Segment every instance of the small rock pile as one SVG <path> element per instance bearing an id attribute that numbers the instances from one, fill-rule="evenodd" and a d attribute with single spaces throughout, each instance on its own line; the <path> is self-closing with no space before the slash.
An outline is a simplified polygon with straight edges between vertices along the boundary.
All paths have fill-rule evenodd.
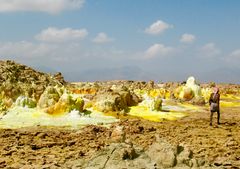
<path id="1" fill-rule="evenodd" d="M 117 112 L 122 111 L 124 115 L 128 110 L 128 107 L 131 106 L 137 105 L 140 101 L 140 100 L 138 97 L 138 96 L 131 92 L 125 87 L 122 88 L 118 89 L 109 89 L 103 90 L 98 92 L 96 96 L 93 98 L 94 104 L 95 109 L 96 109 L 103 112 Z"/>
<path id="2" fill-rule="evenodd" d="M 182 168 L 186 169 L 195 168 L 200 168 L 204 169 L 209 168 L 214 168 L 205 163 L 204 159 L 195 159 L 191 150 L 186 147 L 181 145 L 175 146 L 172 145 L 163 139 L 159 139 L 154 143 L 146 150 L 138 146 L 134 145 L 130 142 L 113 143 L 93 156 L 92 159 L 85 163 L 81 163 L 81 167 L 88 169 L 103 168 L 110 169 L 114 168 L 118 169 L 127 168 L 131 169 L 140 168 L 152 169 L 169 168 Z"/>

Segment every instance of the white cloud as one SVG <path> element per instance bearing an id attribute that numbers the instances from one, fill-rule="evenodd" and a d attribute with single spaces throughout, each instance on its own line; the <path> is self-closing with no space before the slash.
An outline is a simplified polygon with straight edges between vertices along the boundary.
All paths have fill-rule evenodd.
<path id="1" fill-rule="evenodd" d="M 108 37 L 107 34 L 106 34 L 102 32 L 98 34 L 93 40 L 93 42 L 98 43 L 105 43 L 113 41 L 113 39 Z"/>
<path id="2" fill-rule="evenodd" d="M 126 57 L 124 52 L 114 48 L 110 48 L 107 46 L 98 47 L 100 46 L 90 46 L 87 44 L 75 42 L 65 43 L 53 43 L 31 42 L 24 41 L 20 42 L 0 42 L 0 55 L 1 59 L 8 59 L 21 61 L 25 62 L 32 62 L 44 64 L 51 65 L 55 67 L 60 67 L 56 64 L 59 63 L 69 65 L 67 66 L 63 66 L 67 69 L 82 68 L 89 68 L 89 64 L 93 67 L 99 66 L 99 63 L 109 65 L 116 61 L 120 60 L 124 57 Z M 93 60 L 98 60 L 98 62 L 93 62 Z M 113 55 L 115 59 L 112 59 Z"/>
<path id="3" fill-rule="evenodd" d="M 84 3 L 84 0 L 1 0 L 0 3 L 0 12 L 7 12 L 26 11 L 31 11 L 44 12 L 51 13 L 53 14 L 58 13 L 64 10 L 69 10 L 78 9 L 82 7 Z"/>
<path id="4" fill-rule="evenodd" d="M 0 55 L 3 56 L 21 58 L 21 57 L 28 58 L 33 58 L 37 56 L 42 56 L 49 55 L 51 51 L 53 51 L 55 50 L 55 46 L 51 46 L 47 44 L 36 44 L 29 42 L 24 41 L 20 42 L 12 42 L 0 43 Z"/>
<path id="5" fill-rule="evenodd" d="M 161 20 L 159 20 L 157 21 L 151 25 L 147 28 L 145 29 L 145 33 L 151 34 L 154 35 L 160 34 L 164 32 L 166 30 L 173 27 L 173 26 L 168 24 Z"/>
<path id="6" fill-rule="evenodd" d="M 172 53 L 175 50 L 171 47 L 169 47 L 162 44 L 155 44 L 153 45 L 146 50 L 145 54 L 145 58 L 148 59 L 153 58 L 157 56 L 165 57 L 166 56 Z"/>
<path id="7" fill-rule="evenodd" d="M 218 55 L 221 54 L 221 50 L 217 48 L 215 44 L 213 43 L 210 43 L 206 44 L 200 49 L 201 53 L 202 56 L 203 54 L 203 57 L 213 57 Z"/>
<path id="8" fill-rule="evenodd" d="M 236 59 L 240 59 L 240 49 L 238 49 L 234 51 L 230 54 L 230 58 Z"/>
<path id="9" fill-rule="evenodd" d="M 80 40 L 84 38 L 88 35 L 88 31 L 85 29 L 77 29 L 75 30 L 71 28 L 57 29 L 59 28 L 50 27 L 44 30 L 39 34 L 35 36 L 35 40 L 36 39 L 40 41 L 47 42 L 54 42 L 59 43 L 69 41 Z"/>
<path id="10" fill-rule="evenodd" d="M 195 41 L 196 37 L 194 35 L 185 33 L 185 34 L 182 35 L 180 41 L 184 43 L 191 43 Z"/>
<path id="11" fill-rule="evenodd" d="M 232 65 L 236 65 L 239 66 L 240 60 L 240 49 L 235 49 L 237 50 L 232 51 L 230 54 L 223 58 L 223 60 Z"/>

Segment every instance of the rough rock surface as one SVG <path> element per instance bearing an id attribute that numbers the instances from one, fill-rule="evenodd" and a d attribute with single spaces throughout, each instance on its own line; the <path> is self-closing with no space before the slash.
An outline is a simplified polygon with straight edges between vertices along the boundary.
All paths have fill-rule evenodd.
<path id="1" fill-rule="evenodd" d="M 141 147 L 126 143 L 117 143 L 111 144 L 107 147 L 102 150 L 95 155 L 87 162 L 82 167 L 88 169 L 103 168 L 110 169 L 114 168 L 118 169 L 127 168 L 131 169 L 140 168 L 150 169 L 159 168 L 174 168 L 181 167 L 186 169 L 196 167 L 196 168 L 201 167 L 201 168 L 206 167 L 204 161 L 194 159 L 190 150 L 184 147 L 180 146 L 173 146 L 164 140 L 159 138 L 158 142 L 153 143 L 146 151 Z"/>
<path id="2" fill-rule="evenodd" d="M 94 104 L 94 107 L 98 110 L 104 112 L 117 112 L 122 111 L 127 112 L 129 106 L 132 106 L 137 104 L 139 100 L 135 94 L 131 94 L 130 91 L 126 90 L 117 90 L 108 89 L 100 91 L 96 94 L 96 95 L 93 100 Z"/>
<path id="3" fill-rule="evenodd" d="M 50 114 L 59 114 L 69 112 L 73 110 L 76 110 L 80 112 L 83 112 L 84 108 L 84 100 L 82 98 L 78 97 L 79 98 L 74 98 L 70 95 L 66 94 L 63 94 L 56 104 L 53 105 L 47 108 L 46 112 Z"/>
<path id="4" fill-rule="evenodd" d="M 55 86 L 57 85 L 62 86 L 65 82 L 58 74 L 57 78 L 56 78 L 48 74 L 36 71 L 33 69 L 27 66 L 13 62 L 14 61 L 0 61 L 0 85 L 1 97 L 5 97 L 13 99 L 14 101 L 21 95 L 36 99 L 37 100 L 39 99 L 41 95 L 44 91 L 47 86 Z"/>
<path id="5" fill-rule="evenodd" d="M 162 99 L 158 97 L 154 98 L 154 99 L 151 106 L 150 107 L 151 110 L 154 111 L 161 111 L 162 107 Z"/>
<path id="6" fill-rule="evenodd" d="M 38 107 L 41 108 L 47 108 L 51 106 L 52 106 L 58 102 L 60 98 L 63 93 L 63 91 L 59 90 L 57 90 L 59 89 L 52 86 L 48 86 L 40 97 L 39 101 L 38 102 Z"/>
<path id="7" fill-rule="evenodd" d="M 122 126 L 118 126 L 114 129 L 113 130 L 111 134 L 111 138 L 110 138 L 112 142 L 116 142 L 120 143 L 125 141 L 126 137 L 125 139 L 126 135 L 126 132 L 125 134 L 124 127 Z"/>
<path id="8" fill-rule="evenodd" d="M 26 128 L 14 130 L 0 129 L 0 168 L 83 168 L 96 159 L 103 159 L 104 155 L 109 153 L 113 148 L 111 136 L 117 126 L 124 126 L 124 131 L 126 135 L 126 143 L 114 146 L 120 151 L 116 151 L 114 155 L 109 157 L 111 159 L 109 165 L 119 164 L 116 166 L 126 165 L 133 168 L 131 164 L 144 168 L 146 163 L 152 167 L 152 162 L 149 156 L 156 157 L 156 155 L 144 155 L 151 150 L 153 154 L 160 154 L 165 150 L 175 153 L 175 149 L 178 149 L 179 154 L 173 158 L 177 159 L 177 163 L 178 168 L 186 168 L 187 165 L 205 165 L 201 169 L 210 168 L 239 168 L 240 165 L 239 160 L 240 155 L 239 148 L 240 143 L 239 130 L 239 117 L 237 112 L 233 113 L 227 109 L 228 114 L 223 111 L 222 122 L 220 126 L 208 127 L 208 114 L 202 113 L 201 116 L 192 117 L 181 121 L 156 123 L 139 120 L 125 120 L 109 128 L 97 126 L 88 126 L 81 130 L 66 130 L 59 128 Z M 167 142 L 156 140 L 156 133 Z M 135 154 L 142 154 L 142 156 L 135 156 Z M 113 158 L 117 158 L 122 157 L 118 161 Z M 130 142 L 134 145 L 132 149 Z M 196 161 L 191 159 L 198 159 Z M 153 168 L 157 168 L 155 165 Z"/>
<path id="9" fill-rule="evenodd" d="M 120 151 L 115 151 L 115 155 L 111 156 L 111 160 L 114 164 L 116 162 L 113 157 L 125 157 L 118 162 L 131 165 L 136 163 L 133 161 L 138 161 L 138 167 L 141 163 L 143 169 L 146 163 L 152 166 L 150 155 L 153 161 L 158 161 L 154 158 L 160 157 L 155 155 L 151 155 L 151 153 L 160 153 L 166 150 L 172 151 L 172 157 L 177 165 L 173 168 L 184 169 L 188 165 L 199 165 L 201 169 L 215 168 L 220 169 L 238 169 L 240 166 L 240 134 L 239 136 L 240 127 L 239 108 L 222 109 L 221 126 L 214 125 L 209 127 L 209 112 L 197 113 L 180 120 L 172 122 L 168 121 L 157 123 L 137 119 L 123 120 L 121 122 L 114 124 L 109 128 L 98 126 L 88 126 L 80 130 L 68 130 L 61 128 L 45 128 L 41 127 L 16 129 L 0 129 L 0 168 L 82 168 L 93 163 L 89 160 L 100 159 L 115 147 Z M 113 144 L 114 140 L 111 136 L 115 129 L 116 136 L 125 133 L 125 142 Z M 116 132 L 117 126 L 124 126 L 123 131 Z M 163 141 L 156 139 L 156 135 L 158 135 Z M 128 151 L 121 151 L 126 147 Z M 153 169 L 158 168 L 154 165 Z M 134 150 L 130 147 L 133 145 Z"/>
<path id="10" fill-rule="evenodd" d="M 153 168 L 155 164 L 151 160 L 144 152 L 142 148 L 133 146 L 125 143 L 113 143 L 115 144 L 111 144 L 107 147 L 95 155 L 87 163 L 83 165 L 83 168 L 88 169 L 94 169 L 98 168 L 113 169 L 113 168 L 118 169 L 126 168 L 131 169 L 140 168 L 144 168 L 148 169 Z"/>
<path id="11" fill-rule="evenodd" d="M 194 168 L 198 166 L 205 168 L 240 168 L 240 137 L 239 133 L 240 129 L 239 107 L 221 108 L 221 125 L 217 125 L 209 126 L 209 112 L 204 110 L 200 113 L 192 114 L 188 117 L 173 122 L 167 121 L 156 123 L 138 119 L 131 119 L 131 117 L 123 117 L 122 121 L 113 125 L 109 128 L 98 126 L 88 126 L 80 130 L 67 130 L 63 128 L 55 128 L 33 127 L 17 129 L 0 129 L 0 168 L 94 168 L 104 167 L 113 168 L 119 167 L 124 168 Z M 26 99 L 20 100 L 19 104 L 23 106 L 29 104 L 28 98 L 38 99 L 45 89 L 49 86 L 62 85 L 62 79 L 58 73 L 55 78 L 45 74 L 37 72 L 28 67 L 9 61 L 5 62 L 0 62 L 1 70 L 0 74 L 1 90 L 0 109 L 3 110 L 10 106 L 20 95 L 26 96 Z M 158 87 L 153 82 L 115 81 L 107 82 L 83 83 L 83 88 L 75 91 L 77 92 L 88 94 L 89 100 L 95 100 L 100 102 L 104 98 L 111 100 L 110 110 L 123 110 L 128 106 L 138 102 L 133 93 L 130 93 L 135 89 L 152 89 Z M 235 94 L 239 92 L 239 85 L 220 85 L 220 91 L 225 94 Z M 173 98 L 174 90 L 182 84 L 178 83 L 169 83 L 159 86 L 167 90 Z M 65 105 L 69 100 L 61 100 L 59 96 L 54 100 L 55 96 L 47 98 L 53 99 L 55 104 L 46 104 L 55 111 L 56 105 L 60 99 Z M 75 104 L 75 99 L 73 106 L 83 107 L 82 102 Z M 103 86 L 111 91 L 101 91 Z M 157 134 L 161 139 L 156 139 Z M 6 100 L 1 100 L 3 96 Z M 112 85 L 116 85 L 115 89 Z M 125 86 L 128 90 L 124 90 Z"/>

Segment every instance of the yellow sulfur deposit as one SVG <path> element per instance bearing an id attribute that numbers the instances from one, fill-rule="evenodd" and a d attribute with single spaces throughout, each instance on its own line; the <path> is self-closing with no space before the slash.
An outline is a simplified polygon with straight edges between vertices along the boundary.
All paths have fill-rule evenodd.
<path id="1" fill-rule="evenodd" d="M 240 96 L 235 95 L 231 94 L 224 94 L 226 95 L 221 95 L 221 99 L 227 99 L 240 100 Z"/>
<path id="2" fill-rule="evenodd" d="M 129 115 L 144 118 L 142 119 L 152 120 L 150 121 L 160 122 L 164 120 L 175 120 L 179 118 L 185 117 L 188 114 L 181 112 L 169 112 L 155 111 L 151 111 L 148 107 L 144 106 L 134 106 L 130 108 L 130 110 Z"/>
<path id="3" fill-rule="evenodd" d="M 182 103 L 181 106 L 186 109 L 196 110 L 200 110 L 203 108 L 199 106 L 186 103 Z"/>
<path id="4" fill-rule="evenodd" d="M 165 89 L 161 88 L 159 89 L 154 89 L 149 91 L 149 96 L 153 97 L 157 97 L 166 98 L 166 96 L 170 95 L 168 94 L 169 92 Z"/>
<path id="5" fill-rule="evenodd" d="M 223 107 L 238 107 L 239 106 L 240 108 L 240 102 L 232 102 L 224 101 L 220 101 L 220 106 Z"/>
<path id="6" fill-rule="evenodd" d="M 208 102 L 209 99 L 212 92 L 212 89 L 210 88 L 202 88 L 201 91 L 203 97 L 206 103 L 207 102 Z"/>

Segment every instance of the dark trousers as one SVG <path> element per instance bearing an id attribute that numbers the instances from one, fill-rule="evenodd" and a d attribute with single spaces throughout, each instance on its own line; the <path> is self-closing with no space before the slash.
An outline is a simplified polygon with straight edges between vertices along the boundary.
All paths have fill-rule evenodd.
<path id="1" fill-rule="evenodd" d="M 219 110 L 215 112 L 217 112 L 217 123 L 220 124 L 220 111 Z M 210 118 L 210 125 L 212 125 L 212 122 L 214 111 L 211 111 Z"/>

